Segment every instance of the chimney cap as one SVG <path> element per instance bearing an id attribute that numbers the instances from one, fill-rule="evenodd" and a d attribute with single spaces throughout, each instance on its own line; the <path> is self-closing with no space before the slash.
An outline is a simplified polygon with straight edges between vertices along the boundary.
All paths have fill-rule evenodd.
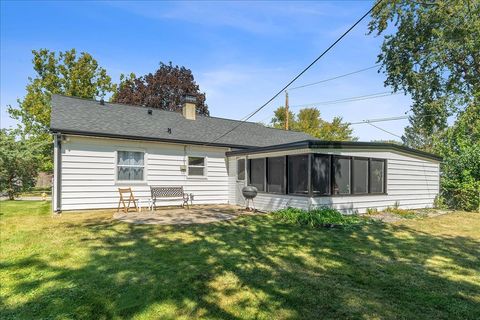
<path id="1" fill-rule="evenodd" d="M 182 103 L 191 103 L 195 104 L 196 102 L 196 97 L 195 95 L 185 94 L 182 98 Z"/>

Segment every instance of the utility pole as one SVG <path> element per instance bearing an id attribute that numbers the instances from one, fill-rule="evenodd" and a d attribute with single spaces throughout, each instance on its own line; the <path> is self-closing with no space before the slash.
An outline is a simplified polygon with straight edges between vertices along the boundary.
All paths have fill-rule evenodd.
<path id="1" fill-rule="evenodd" d="M 285 123 L 285 130 L 289 130 L 289 105 L 288 96 L 288 92 L 289 91 L 285 90 Z"/>

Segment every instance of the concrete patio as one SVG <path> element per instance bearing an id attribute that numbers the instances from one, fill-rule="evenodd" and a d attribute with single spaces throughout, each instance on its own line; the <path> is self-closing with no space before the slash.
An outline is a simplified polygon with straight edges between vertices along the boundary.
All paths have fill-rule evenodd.
<path id="1" fill-rule="evenodd" d="M 143 210 L 139 212 L 132 211 L 127 213 L 122 211 L 114 213 L 113 218 L 120 221 L 129 223 L 142 224 L 176 225 L 199 224 L 210 223 L 234 219 L 241 215 L 252 214 L 252 212 L 245 211 L 243 207 L 228 205 L 196 205 L 189 208 L 191 209 L 184 209 L 180 207 L 169 207 L 159 208 L 155 211 Z"/>

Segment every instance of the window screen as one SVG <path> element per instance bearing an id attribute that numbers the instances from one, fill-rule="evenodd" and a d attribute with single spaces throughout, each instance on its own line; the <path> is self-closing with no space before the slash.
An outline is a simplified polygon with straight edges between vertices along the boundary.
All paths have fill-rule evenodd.
<path id="1" fill-rule="evenodd" d="M 288 193 L 293 194 L 308 194 L 308 155 L 297 155 L 293 156 L 288 156 Z"/>
<path id="2" fill-rule="evenodd" d="M 204 176 L 205 172 L 205 158 L 203 157 L 197 157 L 189 156 L 188 159 L 188 175 L 191 176 Z"/>
<path id="3" fill-rule="evenodd" d="M 273 157 L 271 158 L 267 158 L 267 191 L 274 193 L 285 193 L 285 157 Z"/>
<path id="4" fill-rule="evenodd" d="M 350 163 L 350 158 L 343 158 L 333 157 L 334 181 L 334 185 L 333 194 L 351 194 L 350 177 L 351 172 Z"/>
<path id="5" fill-rule="evenodd" d="M 384 188 L 385 170 L 385 161 L 383 160 L 371 160 L 370 165 L 370 184 L 371 182 L 370 191 L 372 193 L 383 193 L 385 192 Z"/>
<path id="6" fill-rule="evenodd" d="M 358 194 L 368 193 L 368 173 L 369 159 L 353 159 L 353 193 Z"/>
<path id="7" fill-rule="evenodd" d="M 238 160 L 237 161 L 237 180 L 245 180 L 245 159 L 240 159 Z"/>
<path id="8" fill-rule="evenodd" d="M 117 180 L 122 181 L 140 181 L 144 180 L 144 152 L 122 151 L 117 151 Z"/>
<path id="9" fill-rule="evenodd" d="M 250 167 L 249 171 L 250 175 L 250 180 L 249 184 L 256 187 L 259 191 L 265 191 L 265 159 L 263 158 L 261 159 L 249 159 Z"/>
<path id="10" fill-rule="evenodd" d="M 312 191 L 314 195 L 326 195 L 330 194 L 330 156 L 324 155 L 320 155 L 314 154 L 312 162 Z"/>

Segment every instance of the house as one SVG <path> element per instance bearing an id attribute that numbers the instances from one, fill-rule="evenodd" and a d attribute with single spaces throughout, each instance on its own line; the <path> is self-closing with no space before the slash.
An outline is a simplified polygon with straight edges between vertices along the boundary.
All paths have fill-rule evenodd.
<path id="1" fill-rule="evenodd" d="M 247 184 L 257 186 L 259 193 L 255 200 L 256 209 L 268 211 L 291 206 L 305 208 L 320 206 L 330 206 L 346 212 L 363 212 L 368 208 L 383 208 L 397 204 L 403 208 L 430 208 L 439 192 L 439 166 L 441 159 L 437 156 L 394 144 L 365 142 L 332 142 L 316 140 L 304 133 L 268 128 L 256 123 L 246 122 L 239 126 L 240 121 L 197 115 L 194 104 L 186 98 L 182 113 L 56 95 L 52 96 L 51 131 L 54 135 L 54 180 L 53 207 L 55 211 L 106 208 L 116 208 L 119 198 L 118 187 L 132 187 L 136 197 L 147 200 L 150 196 L 150 186 L 183 186 L 187 193 L 193 193 L 196 204 L 245 204 L 240 190 Z M 178 204 L 177 202 L 165 201 L 165 205 Z"/>

